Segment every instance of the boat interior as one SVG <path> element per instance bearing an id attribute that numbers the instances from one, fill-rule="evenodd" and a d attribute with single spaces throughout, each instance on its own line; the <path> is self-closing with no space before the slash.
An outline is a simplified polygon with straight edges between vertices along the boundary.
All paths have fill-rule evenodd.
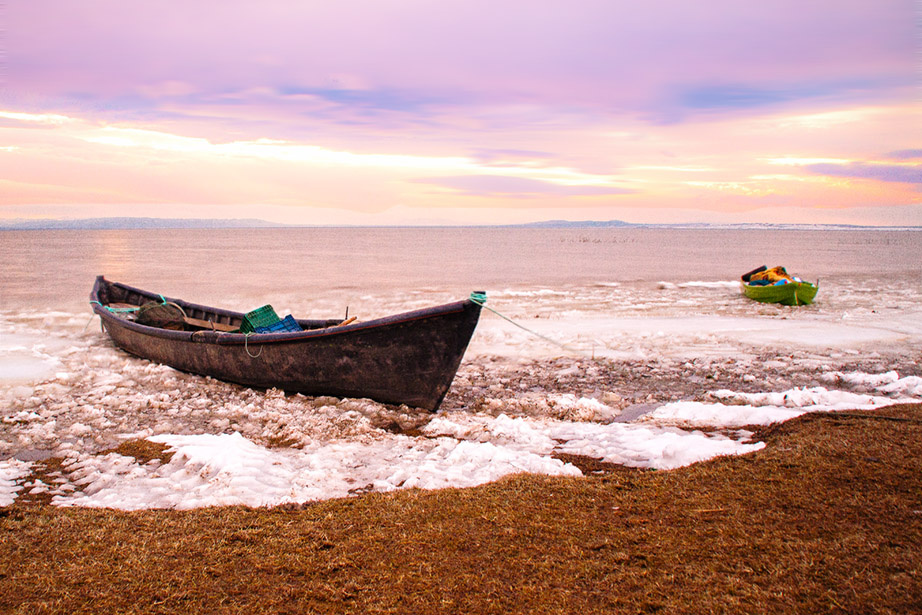
<path id="1" fill-rule="evenodd" d="M 172 299 L 116 283 L 107 283 L 97 294 L 101 306 L 117 317 L 149 326 L 167 329 L 192 331 L 201 330 L 235 333 L 245 333 L 245 319 L 249 315 L 187 302 L 182 300 Z M 306 320 L 296 320 L 289 317 L 290 321 L 298 324 L 296 330 L 309 330 L 349 324 L 355 321 L 355 317 L 342 319 Z M 265 331 L 249 331 L 254 334 Z"/>

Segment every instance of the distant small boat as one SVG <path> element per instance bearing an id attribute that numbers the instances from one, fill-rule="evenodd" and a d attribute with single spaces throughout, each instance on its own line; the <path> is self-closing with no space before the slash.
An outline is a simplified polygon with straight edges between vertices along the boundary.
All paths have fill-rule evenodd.
<path id="1" fill-rule="evenodd" d="M 262 333 L 239 331 L 242 325 L 246 331 L 246 314 L 189 303 L 97 277 L 90 296 L 93 311 L 101 317 L 103 327 L 116 346 L 132 354 L 188 372 L 262 389 L 274 388 L 311 395 L 366 398 L 389 404 L 401 404 L 436 411 L 449 389 L 478 321 L 485 295 L 476 292 L 466 300 L 362 322 L 352 322 L 341 319 L 309 320 L 284 319 L 292 324 L 292 328 Z M 137 315 L 147 308 L 174 309 L 178 322 L 152 326 Z"/>
<path id="2" fill-rule="evenodd" d="M 789 275 L 783 267 L 775 267 L 771 269 L 762 266 L 741 276 L 741 286 L 743 294 L 750 299 L 764 303 L 776 303 L 790 306 L 807 305 L 813 302 L 818 290 L 818 282 L 814 284 Z"/>

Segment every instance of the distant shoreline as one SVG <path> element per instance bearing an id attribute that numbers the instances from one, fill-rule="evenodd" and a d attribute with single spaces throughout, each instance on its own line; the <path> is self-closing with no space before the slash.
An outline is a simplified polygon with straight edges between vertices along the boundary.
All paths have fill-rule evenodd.
<path id="1" fill-rule="evenodd" d="M 836 224 L 735 223 L 731 224 L 709 223 L 631 223 L 618 220 L 600 221 L 582 221 L 552 220 L 518 224 L 479 225 L 475 224 L 383 225 L 312 225 L 285 224 L 256 219 L 189 219 L 116 217 L 112 218 L 13 220 L 0 222 L 0 231 L 63 230 L 166 230 L 187 229 L 210 230 L 245 229 L 347 228 L 406 229 L 494 228 L 517 229 L 664 229 L 687 230 L 807 230 L 830 231 L 836 230 L 851 231 L 922 231 L 922 226 L 901 225 L 897 226 L 871 226 Z"/>

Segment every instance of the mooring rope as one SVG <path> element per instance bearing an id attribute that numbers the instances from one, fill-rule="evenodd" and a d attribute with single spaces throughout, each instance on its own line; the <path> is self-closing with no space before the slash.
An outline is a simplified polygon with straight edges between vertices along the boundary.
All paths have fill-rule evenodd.
<path id="1" fill-rule="evenodd" d="M 490 311 L 519 328 L 543 340 L 566 350 L 580 354 L 586 357 L 594 359 L 594 355 L 568 345 L 542 334 L 527 327 L 487 305 L 486 304 L 487 297 L 486 293 L 476 292 L 472 292 L 470 296 L 471 301 Z"/>

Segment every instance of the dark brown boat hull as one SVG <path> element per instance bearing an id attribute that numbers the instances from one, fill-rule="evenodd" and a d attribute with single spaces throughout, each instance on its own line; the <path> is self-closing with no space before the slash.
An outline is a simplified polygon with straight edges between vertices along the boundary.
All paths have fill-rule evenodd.
<path id="1" fill-rule="evenodd" d="M 202 330 L 192 331 L 174 331 L 145 326 L 125 319 L 107 310 L 104 304 L 115 302 L 143 303 L 147 300 L 163 300 L 158 295 L 123 285 L 110 283 L 100 276 L 91 295 L 93 307 L 116 346 L 132 354 L 185 371 L 257 388 L 275 388 L 311 395 L 369 398 L 383 403 L 408 405 L 431 410 L 437 409 L 450 387 L 479 318 L 481 306 L 470 300 L 415 311 L 367 322 L 335 327 L 336 321 L 299 321 L 307 330 L 301 332 L 249 335 Z M 167 298 L 199 317 L 223 318 L 225 322 L 239 322 L 240 314 Z"/>

